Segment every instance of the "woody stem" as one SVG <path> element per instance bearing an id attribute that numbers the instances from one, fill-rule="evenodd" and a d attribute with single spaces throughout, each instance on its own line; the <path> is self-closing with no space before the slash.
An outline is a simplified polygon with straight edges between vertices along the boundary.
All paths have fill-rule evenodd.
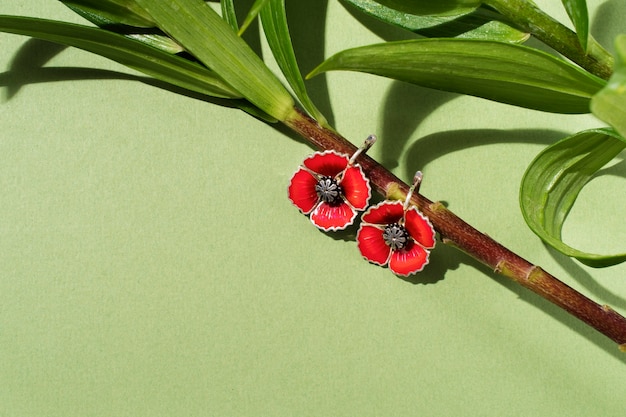
<path id="1" fill-rule="evenodd" d="M 454 246 L 491 268 L 495 272 L 513 280 L 563 309 L 605 335 L 618 344 L 620 349 L 626 352 L 626 319 L 609 307 L 598 304 L 535 265 L 524 259 L 486 235 L 478 231 L 449 210 L 440 203 L 430 201 L 420 194 L 415 193 L 410 200 L 421 212 L 428 217 L 444 243 Z M 314 120 L 298 110 L 283 123 L 304 138 L 315 147 L 321 150 L 335 150 L 342 153 L 351 154 L 358 149 L 346 139 L 334 132 L 322 127 Z M 368 155 L 362 155 L 356 158 L 375 190 L 386 198 L 400 200 L 405 198 L 410 187 Z"/>

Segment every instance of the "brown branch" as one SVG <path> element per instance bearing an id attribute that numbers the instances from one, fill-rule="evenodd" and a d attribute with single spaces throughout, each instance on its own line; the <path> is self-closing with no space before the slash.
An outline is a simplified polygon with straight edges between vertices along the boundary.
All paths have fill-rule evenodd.
<path id="1" fill-rule="evenodd" d="M 454 246 L 486 265 L 498 273 L 511 279 L 558 306 L 602 333 L 617 343 L 622 351 L 626 351 L 626 319 L 609 307 L 598 304 L 535 265 L 524 259 L 486 235 L 477 230 L 439 203 L 431 201 L 419 194 L 414 194 L 412 201 L 422 213 L 426 215 L 440 235 L 443 242 Z M 295 115 L 284 123 L 320 150 L 335 150 L 342 153 L 352 154 L 356 149 L 354 145 L 338 134 L 322 127 L 314 120 L 298 110 Z M 410 187 L 368 155 L 361 155 L 357 160 L 370 180 L 374 189 L 386 198 L 395 199 L 404 199 Z"/>

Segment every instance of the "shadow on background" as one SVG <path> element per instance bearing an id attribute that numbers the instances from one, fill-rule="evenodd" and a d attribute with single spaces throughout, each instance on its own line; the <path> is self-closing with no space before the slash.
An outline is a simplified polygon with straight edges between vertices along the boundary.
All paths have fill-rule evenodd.
<path id="1" fill-rule="evenodd" d="M 286 2 L 286 9 L 290 33 L 300 71 L 303 77 L 325 60 L 326 23 L 328 0 L 317 0 L 314 7 L 290 7 L 298 5 L 294 2 Z M 326 76 L 322 74 L 305 81 L 309 95 L 316 106 L 326 117 L 331 126 L 335 124 Z"/>
<path id="2" fill-rule="evenodd" d="M 68 47 L 54 43 L 32 38 L 25 42 L 15 55 L 10 65 L 9 71 L 0 76 L 0 86 L 7 86 L 7 99 L 13 98 L 26 85 L 35 82 L 44 82 L 48 81 L 41 73 L 41 68 L 53 58 Z M 78 76 L 97 77 L 97 74 L 91 74 L 84 70 L 82 74 L 77 74 L 76 69 L 69 70 L 73 77 Z M 112 71 L 106 76 L 113 76 Z M 103 77 L 105 75 L 100 72 L 99 76 Z M 104 79 L 102 78 L 88 78 L 91 79 Z M 61 76 L 57 72 L 56 77 Z"/>
<path id="3" fill-rule="evenodd" d="M 568 135 L 559 131 L 534 129 L 514 130 L 479 129 L 481 130 L 460 130 L 435 133 L 420 139 L 411 145 L 405 156 L 407 160 L 405 176 L 410 177 L 417 170 L 446 154 L 473 147 L 499 143 L 531 143 L 548 145 Z M 552 303 L 536 295 L 519 284 L 493 272 L 489 268 L 457 250 L 440 244 L 432 254 L 439 254 L 443 259 L 433 261 L 434 269 L 438 268 L 437 263 L 441 263 L 443 270 L 435 273 L 435 277 L 445 273 L 447 269 L 456 269 L 462 263 L 484 273 L 528 303 L 543 311 L 601 348 L 623 363 L 626 363 L 626 355 L 619 351 L 615 343 Z M 562 266 L 569 276 L 577 282 L 593 297 L 620 309 L 626 309 L 626 299 L 612 292 L 603 286 L 589 274 L 574 260 L 548 247 L 549 254 Z M 614 175 L 626 178 L 626 162 L 621 162 L 599 172 L 598 175 Z"/>
<path id="4" fill-rule="evenodd" d="M 622 0 L 608 0 L 601 4 L 597 9 L 592 17 L 590 28 L 591 33 L 596 39 L 600 43 L 610 52 L 614 53 L 614 40 L 617 35 L 622 33 L 626 33 L 626 24 L 623 22 L 626 15 L 626 3 Z"/>
<path id="5" fill-rule="evenodd" d="M 382 115 L 383 124 L 382 128 L 380 145 L 381 151 L 381 163 L 389 169 L 393 169 L 399 165 L 399 160 L 406 151 L 406 146 L 414 132 L 428 115 L 447 102 L 457 97 L 457 94 L 421 87 L 397 81 L 391 84 L 384 102 L 384 107 Z M 408 178 L 412 178 L 412 172 Z"/>
<path id="6" fill-rule="evenodd" d="M 17 51 L 7 71 L 0 74 L 0 87 L 6 87 L 5 99 L 9 100 L 15 97 L 26 86 L 32 84 L 86 80 L 120 80 L 135 81 L 191 98 L 226 107 L 236 108 L 238 100 L 221 99 L 194 92 L 151 77 L 126 73 L 117 71 L 94 68 L 76 67 L 45 67 L 44 65 L 57 55 L 65 50 L 66 46 L 47 41 L 34 38 L 29 38 Z"/>
<path id="7" fill-rule="evenodd" d="M 181 89 L 148 77 L 135 76 L 106 70 L 79 68 L 43 68 L 50 60 L 68 47 L 39 39 L 31 38 L 25 42 L 15 55 L 8 71 L 0 75 L 0 86 L 7 87 L 7 99 L 11 99 L 26 85 L 33 83 L 78 80 L 135 80 L 180 94 L 186 95 L 216 104 L 236 107 L 227 100 L 215 99 Z M 325 43 L 327 0 L 322 0 L 313 8 L 287 7 L 288 18 L 292 40 L 302 74 L 306 74 L 325 59 Z M 307 82 L 312 99 L 333 125 L 333 119 L 326 77 L 321 76 Z M 256 18 L 243 35 L 247 43 L 259 56 L 263 57 L 260 27 Z M 243 0 L 235 3 L 236 12 L 239 23 L 243 21 L 255 0 Z"/>
<path id="8" fill-rule="evenodd" d="M 405 150 L 408 140 L 424 118 L 441 105 L 454 98 L 454 94 L 416 87 L 397 82 L 392 85 L 385 104 L 382 147 L 383 164 L 390 168 L 395 167 L 400 156 L 404 154 L 407 159 L 407 177 L 411 177 L 416 170 L 447 153 L 472 147 L 505 142 L 548 144 L 565 136 L 562 132 L 546 130 L 468 130 L 441 132 L 420 139 Z M 49 68 L 43 66 L 67 47 L 31 38 L 25 42 L 15 56 L 8 72 L 0 74 L 0 86 L 8 87 L 8 98 L 14 97 L 26 84 L 76 80 L 135 80 L 180 94 L 226 106 L 229 101 L 215 100 L 177 88 L 150 78 L 105 70 L 81 68 Z M 498 275 L 483 265 L 453 248 L 441 244 L 431 254 L 428 274 L 419 274 L 404 280 L 413 284 L 432 284 L 444 279 L 446 272 L 465 264 L 489 276 L 524 300 L 578 333 L 625 364 L 626 356 L 618 350 L 614 343 L 555 305 L 502 276 Z M 303 74 L 319 63 L 324 59 L 326 1 L 314 11 L 296 7 L 288 11 L 293 39 Z M 608 0 L 597 11 L 594 22 L 594 34 L 604 45 L 611 46 L 615 34 L 621 30 L 621 18 L 626 12 L 626 4 Z M 571 276 L 597 296 L 618 307 L 626 307 L 626 300 L 612 293 L 600 285 L 575 262 L 558 254 L 552 254 Z M 415 36 L 409 33 L 379 22 L 359 13 L 356 18 L 382 38 L 388 40 Z M 325 77 L 318 77 L 311 83 L 314 100 L 329 117 L 331 107 Z M 260 50 L 258 31 L 250 28 L 246 38 L 256 50 Z M 252 0 L 237 2 L 239 16 L 244 16 Z M 355 231 L 351 230 L 334 238 L 354 241 Z"/>
<path id="9" fill-rule="evenodd" d="M 546 245 L 548 250 L 551 255 L 567 272 L 567 273 L 596 298 L 599 299 L 613 307 L 626 310 L 626 297 L 620 296 L 608 290 L 597 280 L 592 277 L 581 265 L 577 260 L 566 256 L 551 247 Z M 601 170 L 593 177 L 613 176 L 626 179 L 626 159 L 621 161 L 607 168 Z M 615 250 L 611 253 L 622 253 L 626 252 L 626 247 L 623 240 L 618 237 L 610 236 L 608 241 L 615 242 Z M 598 222 L 602 222 L 602 218 L 598 218 Z M 606 199 L 611 198 L 610 193 Z"/>
<path id="10" fill-rule="evenodd" d="M 626 355 L 618 349 L 617 344 L 605 336 L 559 307 L 513 281 L 503 276 L 495 274 L 483 265 L 479 265 L 479 270 L 487 275 L 491 276 L 494 280 L 518 296 L 519 299 L 531 305 L 569 328 L 610 355 L 621 363 L 626 364 Z M 553 347 L 558 350 L 558 345 Z"/>
<path id="11" fill-rule="evenodd" d="M 534 144 L 549 145 L 569 135 L 563 132 L 545 129 L 513 129 L 509 130 L 493 129 L 470 129 L 468 130 L 452 130 L 435 133 L 421 138 L 412 143 L 405 152 L 406 167 L 405 174 L 408 178 L 412 177 L 415 171 L 422 169 L 431 162 L 447 154 L 475 147 L 504 143 Z"/>

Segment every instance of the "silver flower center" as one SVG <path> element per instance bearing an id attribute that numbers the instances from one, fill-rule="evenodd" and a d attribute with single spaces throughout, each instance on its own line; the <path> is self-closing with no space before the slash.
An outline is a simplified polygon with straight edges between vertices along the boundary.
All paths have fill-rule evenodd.
<path id="1" fill-rule="evenodd" d="M 393 250 L 399 250 L 404 248 L 408 243 L 410 236 L 405 227 L 397 223 L 393 223 L 386 226 L 383 231 L 383 238 L 386 244 Z"/>
<path id="2" fill-rule="evenodd" d="M 321 177 L 315 187 L 315 190 L 319 198 L 324 202 L 331 204 L 339 203 L 341 200 L 342 189 L 335 178 L 325 176 Z"/>

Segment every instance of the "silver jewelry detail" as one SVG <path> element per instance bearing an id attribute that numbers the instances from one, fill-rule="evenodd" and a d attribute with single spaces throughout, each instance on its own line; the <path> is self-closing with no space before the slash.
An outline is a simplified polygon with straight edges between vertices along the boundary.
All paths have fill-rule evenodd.
<path id="1" fill-rule="evenodd" d="M 405 227 L 397 223 L 393 223 L 386 226 L 383 231 L 383 238 L 386 244 L 394 251 L 402 249 L 409 243 L 410 236 Z"/>
<path id="2" fill-rule="evenodd" d="M 341 199 L 342 190 L 336 179 L 329 177 L 325 176 L 320 178 L 315 186 L 315 190 L 319 198 L 324 202 L 330 204 L 338 203 Z"/>

